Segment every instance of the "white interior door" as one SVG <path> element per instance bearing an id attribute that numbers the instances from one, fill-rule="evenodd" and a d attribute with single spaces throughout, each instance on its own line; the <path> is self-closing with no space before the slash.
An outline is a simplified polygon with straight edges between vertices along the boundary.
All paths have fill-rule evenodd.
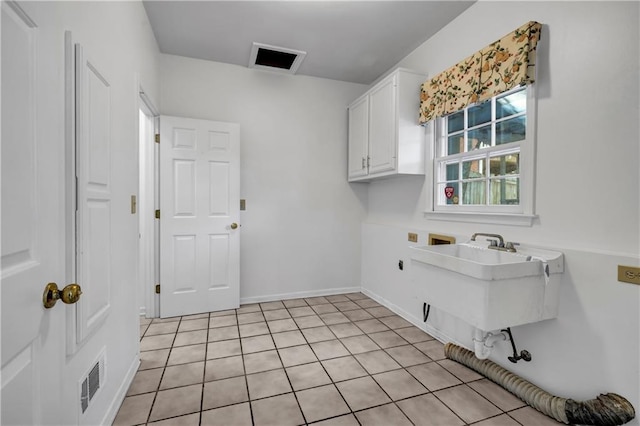
<path id="1" fill-rule="evenodd" d="M 239 307 L 239 177 L 240 165 L 239 126 L 235 124 L 165 116 L 160 117 L 161 134 L 160 143 L 160 282 L 161 286 L 160 303 L 160 317 L 168 317 L 235 308 Z"/>
<path id="2" fill-rule="evenodd" d="M 41 84 L 55 80 L 56 75 L 46 75 L 47 67 L 38 67 L 38 27 L 18 5 L 2 2 L 1 40 L 2 132 L 1 136 L 2 164 L 2 205 L 1 308 L 2 364 L 0 373 L 2 385 L 0 423 L 5 425 L 68 424 L 73 417 L 61 404 L 60 385 L 66 379 L 64 375 L 65 310 L 70 308 L 60 302 L 52 309 L 44 309 L 42 298 L 44 287 L 48 282 L 57 281 L 60 287 L 64 287 L 64 232 L 60 232 L 60 206 L 65 194 L 58 175 L 60 167 L 51 159 L 56 158 L 56 144 L 48 140 L 36 110 L 42 99 L 40 90 Z"/>

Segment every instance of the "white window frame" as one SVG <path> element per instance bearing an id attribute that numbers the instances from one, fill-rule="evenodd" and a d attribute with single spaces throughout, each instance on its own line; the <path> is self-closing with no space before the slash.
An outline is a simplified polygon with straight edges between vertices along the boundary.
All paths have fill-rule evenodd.
<path id="1" fill-rule="evenodd" d="M 427 175 L 432 177 L 432 183 L 425 186 L 426 190 L 427 208 L 425 215 L 430 219 L 453 221 L 531 226 L 535 218 L 535 169 L 536 133 L 537 124 L 536 119 L 537 101 L 534 84 L 526 87 L 527 97 L 526 128 L 526 138 L 520 141 L 483 149 L 473 153 L 456 154 L 449 156 L 452 160 L 457 158 L 475 156 L 488 158 L 494 152 L 519 148 L 520 158 L 520 205 L 438 205 L 437 198 L 441 196 L 438 189 L 439 173 L 438 167 L 442 160 L 441 154 L 447 136 L 443 136 L 446 123 L 445 118 L 438 118 L 428 123 L 427 134 L 429 138 L 429 157 Z"/>

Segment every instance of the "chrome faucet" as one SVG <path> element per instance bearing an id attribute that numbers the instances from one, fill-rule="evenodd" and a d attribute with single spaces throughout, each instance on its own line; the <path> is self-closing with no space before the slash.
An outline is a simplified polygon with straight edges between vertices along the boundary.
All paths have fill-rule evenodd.
<path id="1" fill-rule="evenodd" d="M 474 233 L 471 237 L 471 241 L 476 241 L 476 236 L 483 236 L 491 238 L 495 238 L 499 241 L 493 240 L 489 240 L 490 244 L 487 248 L 498 250 L 510 252 L 517 252 L 513 242 L 504 242 L 504 238 L 499 234 L 481 233 Z"/>

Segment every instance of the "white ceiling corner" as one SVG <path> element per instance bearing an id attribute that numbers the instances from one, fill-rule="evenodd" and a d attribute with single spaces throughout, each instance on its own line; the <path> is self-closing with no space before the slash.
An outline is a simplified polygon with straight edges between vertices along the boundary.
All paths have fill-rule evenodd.
<path id="1" fill-rule="evenodd" d="M 143 2 L 161 52 L 176 55 L 247 66 L 253 41 L 308 52 L 297 73 L 299 74 L 364 84 L 370 84 L 470 6 L 474 1 L 213 1 L 151 1 Z"/>

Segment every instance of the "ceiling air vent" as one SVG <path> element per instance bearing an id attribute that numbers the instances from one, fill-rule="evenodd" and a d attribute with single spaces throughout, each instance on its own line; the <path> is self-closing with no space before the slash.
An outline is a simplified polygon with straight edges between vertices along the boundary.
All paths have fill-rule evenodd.
<path id="1" fill-rule="evenodd" d="M 254 42 L 252 47 L 249 65 L 250 68 L 262 69 L 276 71 L 291 74 L 295 74 L 306 54 L 306 52 L 280 47 L 263 44 Z"/>

